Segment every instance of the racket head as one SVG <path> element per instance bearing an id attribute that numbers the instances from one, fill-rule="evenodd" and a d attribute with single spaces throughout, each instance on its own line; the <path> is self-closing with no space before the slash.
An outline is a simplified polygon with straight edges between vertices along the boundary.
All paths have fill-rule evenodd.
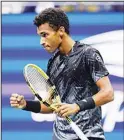
<path id="1" fill-rule="evenodd" d="M 23 72 L 25 79 L 33 94 L 35 94 L 35 96 L 38 95 L 41 97 L 42 101 L 45 101 L 49 99 L 49 97 L 50 99 L 52 95 L 53 97 L 55 92 L 54 89 L 55 91 L 55 86 L 51 83 L 48 76 L 41 68 L 34 64 L 27 64 L 24 68 Z"/>
<path id="2" fill-rule="evenodd" d="M 32 92 L 35 96 L 47 106 L 51 108 L 52 110 L 56 110 L 57 108 L 53 106 L 55 105 L 49 104 L 47 101 L 46 103 L 46 99 L 50 97 L 51 95 L 55 94 L 55 87 L 50 81 L 48 76 L 47 75 L 41 68 L 34 64 L 27 64 L 24 68 L 23 72 L 24 74 L 25 79 Z M 77 127 L 75 123 L 73 123 L 73 122 L 68 116 L 66 118 L 67 120 L 70 124 L 73 129 L 79 137 L 81 140 L 85 139 L 83 140 L 88 140 L 84 135 L 78 127 L 78 125 Z M 56 96 L 59 98 L 58 100 L 61 102 L 59 97 L 60 96 Z"/>

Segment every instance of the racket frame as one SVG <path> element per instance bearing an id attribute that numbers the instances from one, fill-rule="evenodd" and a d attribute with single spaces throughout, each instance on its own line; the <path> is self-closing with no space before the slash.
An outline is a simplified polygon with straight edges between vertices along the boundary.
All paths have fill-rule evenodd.
<path id="1" fill-rule="evenodd" d="M 53 94 L 57 93 L 56 92 L 56 89 L 54 85 L 53 86 L 48 76 L 47 75 L 41 68 L 34 64 L 27 64 L 24 68 L 23 72 L 24 76 L 25 79 L 28 86 L 32 92 L 37 97 L 39 101 L 45 105 L 53 111 L 57 110 L 56 109 L 56 108 L 50 105 L 51 104 L 46 101 L 42 101 L 44 100 L 38 95 L 40 94 L 36 93 L 31 85 L 28 81 L 27 76 L 26 78 L 26 73 L 25 72 L 27 67 L 30 66 L 31 66 L 37 69 L 40 74 L 48 81 L 51 86 L 52 90 L 53 88 L 54 93 Z M 67 116 L 65 117 L 66 119 L 74 130 L 79 137 L 80 138 L 82 139 L 80 140 L 89 140 L 87 138 L 76 124 Z M 76 131 L 74 128 L 74 127 L 77 129 Z"/>

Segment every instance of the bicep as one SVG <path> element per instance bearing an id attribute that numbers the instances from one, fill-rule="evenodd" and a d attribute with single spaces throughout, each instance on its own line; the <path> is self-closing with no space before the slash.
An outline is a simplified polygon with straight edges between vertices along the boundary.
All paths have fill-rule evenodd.
<path id="1" fill-rule="evenodd" d="M 104 89 L 111 89 L 112 87 L 111 83 L 108 76 L 107 76 L 100 78 L 96 83 L 96 84 L 101 90 Z"/>
<path id="2" fill-rule="evenodd" d="M 110 81 L 108 77 L 109 76 L 107 76 L 100 78 L 96 83 L 96 84 L 100 89 L 100 91 L 93 96 L 93 98 L 95 102 L 96 106 L 100 106 L 107 103 L 111 101 L 113 101 L 114 97 L 114 92 Z"/>

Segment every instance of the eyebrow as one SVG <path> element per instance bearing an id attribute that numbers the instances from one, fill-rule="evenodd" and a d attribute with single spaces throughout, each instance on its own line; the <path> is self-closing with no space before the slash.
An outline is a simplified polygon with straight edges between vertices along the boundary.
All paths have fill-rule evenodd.
<path id="1" fill-rule="evenodd" d="M 37 34 L 42 35 L 46 33 L 47 32 L 37 32 Z"/>

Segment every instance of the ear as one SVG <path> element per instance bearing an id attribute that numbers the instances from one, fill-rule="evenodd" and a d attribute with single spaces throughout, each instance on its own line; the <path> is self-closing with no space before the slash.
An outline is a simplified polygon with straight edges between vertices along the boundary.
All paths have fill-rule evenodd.
<path id="1" fill-rule="evenodd" d="M 59 34 L 61 38 L 62 38 L 65 32 L 65 29 L 62 25 L 59 29 Z"/>

